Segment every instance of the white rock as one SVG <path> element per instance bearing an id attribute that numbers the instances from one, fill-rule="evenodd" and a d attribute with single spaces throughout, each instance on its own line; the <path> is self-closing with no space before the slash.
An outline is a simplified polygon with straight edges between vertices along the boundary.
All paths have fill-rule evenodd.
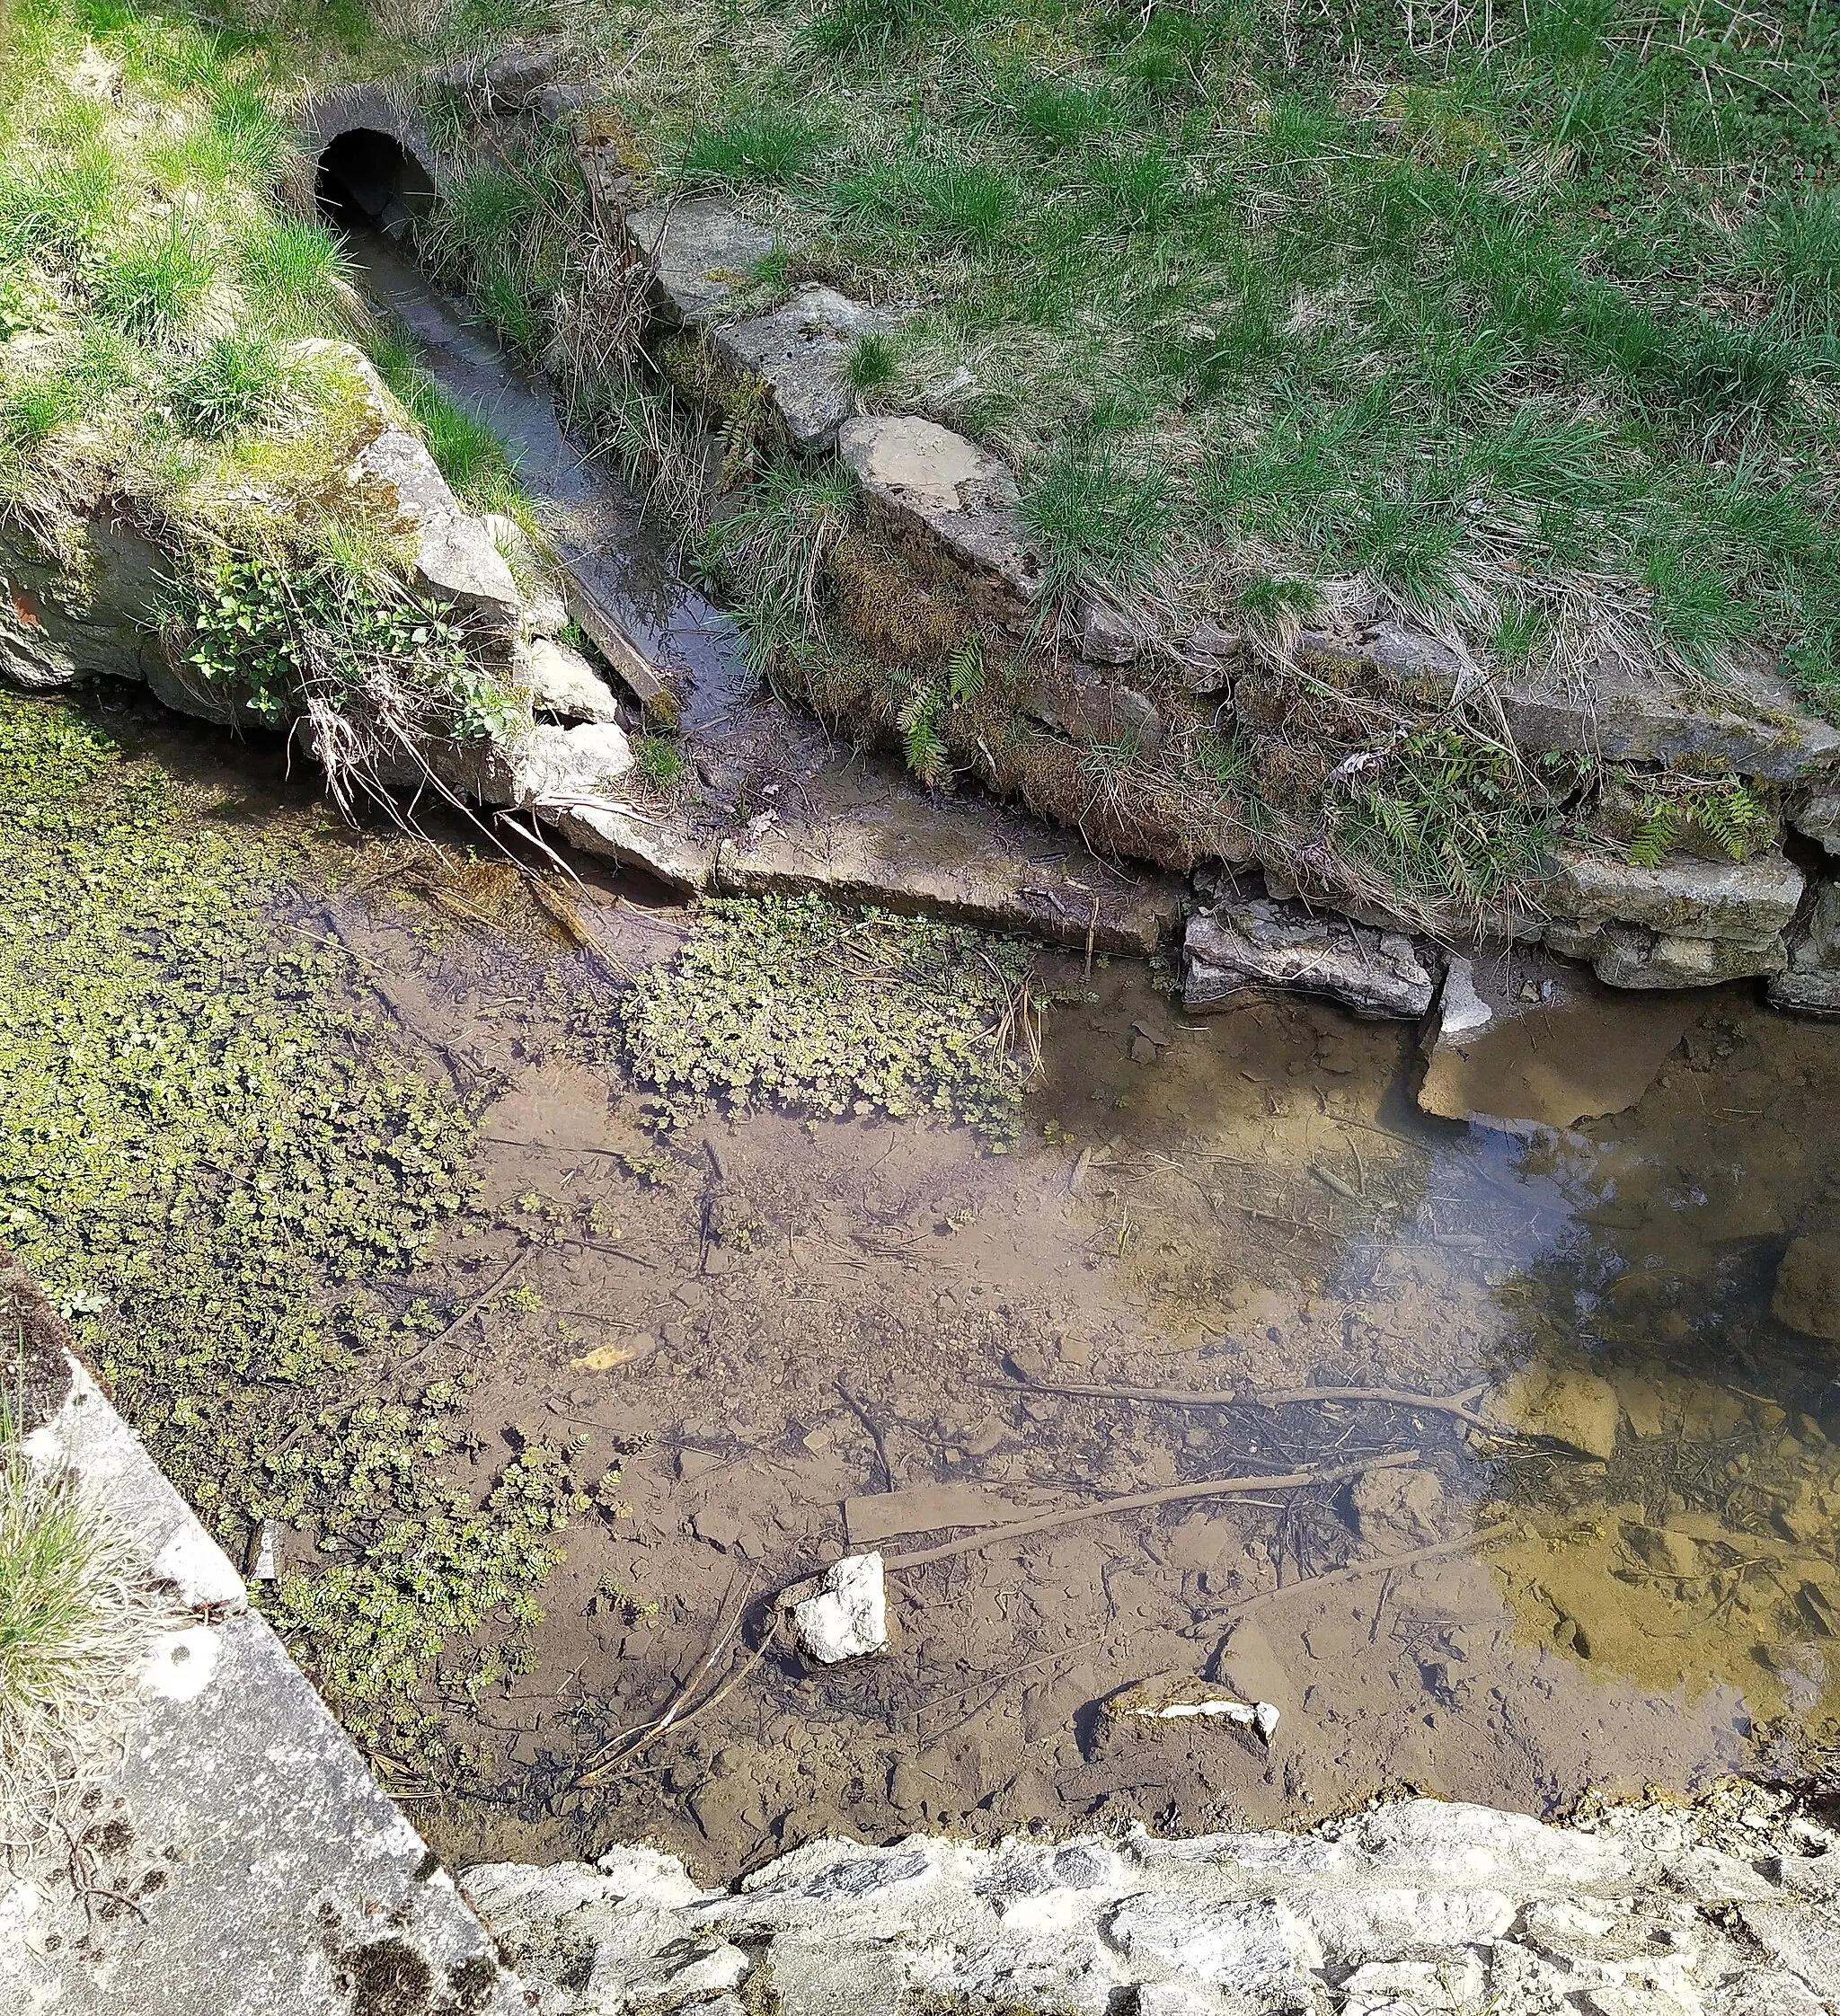
<path id="1" fill-rule="evenodd" d="M 1311 1924 L 1281 1900 L 1260 1899 L 1202 1905 L 1188 1898 L 1146 1894 L 1126 1900 L 1112 1916 L 1110 1937 L 1133 1961 L 1152 1960 L 1225 1990 L 1260 2008 L 1287 2005 L 1287 1998 L 1311 2000 L 1312 1975 L 1324 1965 L 1324 1953 Z"/>
<path id="2" fill-rule="evenodd" d="M 615 694 L 580 651 L 541 635 L 515 647 L 513 660 L 513 679 L 529 694 L 534 710 L 573 722 L 616 723 L 619 707 Z"/>
<path id="3" fill-rule="evenodd" d="M 1449 958 L 1438 1005 L 1433 1039 L 1439 1045 L 1458 1043 L 1485 1029 L 1493 1019 L 1491 1008 L 1480 997 L 1474 985 L 1473 963 L 1466 958 L 1454 954 Z"/>
<path id="4" fill-rule="evenodd" d="M 541 723 L 501 741 L 463 744 L 436 762 L 447 783 L 482 804 L 510 807 L 556 815 L 615 806 L 612 797 L 635 761 L 625 734 L 615 722 L 596 722 L 566 728 Z"/>
<path id="5" fill-rule="evenodd" d="M 826 1573 L 816 1594 L 792 1605 L 791 1614 L 796 1637 L 802 1649 L 818 1662 L 827 1665 L 882 1650 L 888 1644 L 885 1580 L 880 1552 L 844 1557 Z"/>

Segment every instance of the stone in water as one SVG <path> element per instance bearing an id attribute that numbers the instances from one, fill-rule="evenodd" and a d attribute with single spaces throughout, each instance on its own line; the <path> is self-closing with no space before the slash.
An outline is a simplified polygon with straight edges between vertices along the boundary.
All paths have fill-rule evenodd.
<path id="1" fill-rule="evenodd" d="M 882 1650 L 888 1646 L 885 1583 L 880 1552 L 846 1556 L 827 1571 L 815 1594 L 792 1605 L 791 1613 L 795 1636 L 802 1649 L 818 1663 L 828 1665 Z"/>

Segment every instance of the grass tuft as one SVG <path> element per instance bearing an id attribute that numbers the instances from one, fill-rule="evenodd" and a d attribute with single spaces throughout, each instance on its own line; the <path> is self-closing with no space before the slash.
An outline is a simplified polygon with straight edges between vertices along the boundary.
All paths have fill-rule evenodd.
<path id="1" fill-rule="evenodd" d="M 823 129 L 794 116 L 766 111 L 703 130 L 693 139 L 683 155 L 682 174 L 687 182 L 736 188 L 756 185 L 786 185 L 806 173 L 825 145 Z"/>
<path id="2" fill-rule="evenodd" d="M 1076 440 L 1060 444 L 1022 491 L 1021 509 L 1024 520 L 1039 537 L 1048 555 L 1047 591 L 1052 596 L 1075 588 L 1099 588 L 1127 597 L 1150 588 L 1167 550 L 1173 520 L 1172 502 L 1166 480 L 1157 472 L 1128 469 L 1113 446 L 1103 441 Z"/>
<path id="3" fill-rule="evenodd" d="M 170 1621 L 129 1539 L 75 1477 L 27 1459 L 6 1407 L 0 1403 L 0 1835 L 16 1868 L 47 1847 L 60 1811 L 75 1805 L 112 1749 L 138 1692 L 138 1675 L 161 1626 Z"/>

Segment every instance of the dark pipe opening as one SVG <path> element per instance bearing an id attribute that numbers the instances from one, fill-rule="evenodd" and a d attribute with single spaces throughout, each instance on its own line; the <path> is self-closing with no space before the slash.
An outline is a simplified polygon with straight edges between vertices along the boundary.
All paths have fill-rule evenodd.
<path id="1" fill-rule="evenodd" d="M 369 128 L 357 128 L 337 135 L 321 154 L 316 172 L 315 195 L 323 217 L 341 229 L 376 228 L 395 236 L 432 206 L 435 194 L 432 181 L 420 163 L 390 134 Z"/>

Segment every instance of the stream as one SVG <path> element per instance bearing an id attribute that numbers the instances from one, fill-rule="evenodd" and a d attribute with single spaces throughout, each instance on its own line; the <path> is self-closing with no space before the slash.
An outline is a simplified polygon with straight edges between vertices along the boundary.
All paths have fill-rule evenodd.
<path id="1" fill-rule="evenodd" d="M 680 950 L 691 915 L 588 862 L 579 898 L 593 951 L 562 946 L 516 891 L 494 929 L 456 926 L 402 871 L 402 840 L 360 837 L 323 914 L 425 1065 L 473 1097 L 488 1230 L 446 1238 L 410 1287 L 463 1311 L 520 1249 L 519 1225 L 593 1207 L 599 1237 L 535 1249 L 519 1288 L 421 1354 L 405 1377 L 471 1375 L 463 1419 L 477 1447 L 453 1481 L 478 1494 L 533 1435 L 572 1442 L 586 1476 L 615 1460 L 618 1499 L 571 1524 L 525 1674 L 440 1704 L 477 1766 L 470 1794 L 436 1798 L 399 1779 L 420 1828 L 450 1860 L 558 1858 L 650 1839 L 724 1879 L 826 1831 L 884 1841 L 924 1826 L 976 1835 L 1144 1822 L 1176 1832 L 1295 1824 L 1402 1786 L 1550 1814 L 1592 1791 L 1687 1790 L 1735 1769 L 1824 1781 L 1837 1727 L 1831 1622 L 1840 1603 L 1840 1386 L 1830 1354 L 1769 1314 L 1774 1273 L 1790 1234 L 1832 1225 L 1840 1180 L 1830 1144 L 1840 1061 L 1830 1030 L 1775 1014 L 1742 986 L 1676 998 L 1650 1082 L 1625 1112 L 1561 1130 L 1457 1124 L 1419 1110 L 1416 1032 L 1283 995 L 1191 1023 L 1138 962 L 1044 952 L 1039 981 L 1075 998 L 1048 1010 L 1018 1145 L 995 1154 L 963 1127 L 753 1111 L 656 1134 L 616 1053 L 583 1039 L 579 1004 Z M 1357 1401 L 1192 1404 L 1044 1391 L 1056 1385 L 1255 1394 L 1328 1386 L 1449 1396 L 1528 1368 L 1586 1375 L 1614 1397 L 1606 1451 L 1483 1435 L 1447 1412 Z M 779 1641 L 751 1659 L 774 1592 L 868 1544 L 889 1557 L 889 1651 L 821 1671 Z M 138 700 L 111 703 L 112 722 L 256 839 L 311 803 L 267 743 L 237 750 Z M 1413 1463 L 1359 1479 L 1126 1509 L 904 1569 L 896 1559 L 1033 1515 L 1219 1478 L 1330 1469 L 1412 1450 Z M 1199 1720 L 1124 1728 L 1101 1704 L 1125 1686 L 1168 1674 L 1209 1676 L 1281 1711 L 1274 1739 Z M 734 1683 L 710 1709 L 583 1789 L 575 1781 L 613 1738 L 664 1713 L 715 1650 Z M 1658 1004 L 1602 990 L 1552 1012 L 1544 1040 L 1579 1053 L 1616 1046 Z M 284 1568 L 312 1560 L 311 1516 L 278 1534 Z"/>
<path id="2" fill-rule="evenodd" d="M 357 282 L 373 305 L 400 323 L 417 346 L 423 367 L 456 403 L 489 425 L 505 444 L 517 475 L 538 505 L 559 556 L 584 591 L 612 614 L 646 658 L 671 673 L 684 703 L 679 721 L 686 732 L 705 725 L 750 695 L 756 684 L 743 664 L 732 623 L 685 579 L 667 543 L 643 516 L 631 491 L 604 462 L 588 458 L 566 438 L 548 391 L 432 287 L 419 267 L 378 230 L 344 231 L 341 240 Z"/>
<path id="3" fill-rule="evenodd" d="M 475 1491 L 533 1435 L 565 1435 L 619 1471 L 618 1500 L 571 1525 L 525 1673 L 447 1707 L 452 1736 L 478 1758 L 473 1795 L 415 1804 L 415 1822 L 449 1861 L 551 1860 L 644 1838 L 724 1880 L 808 1838 L 1146 1824 L 1178 1832 L 1310 1822 L 1384 1790 L 1410 1788 L 1551 1814 L 1592 1791 L 1686 1790 L 1739 1768 L 1814 1781 L 1832 1772 L 1840 1601 L 1840 1380 L 1829 1352 L 1771 1317 L 1774 1269 L 1793 1233 L 1831 1230 L 1840 1204 L 1840 1046 L 1736 986 L 1666 1002 L 1585 988 L 1526 1023 L 1550 1057 L 1650 1048 L 1623 1111 L 1562 1128 L 1448 1122 L 1419 1110 L 1417 1031 L 1281 995 L 1190 1021 L 1143 964 L 1043 952 L 1049 1009 L 1019 1145 L 998 1154 L 962 1127 L 755 1111 L 655 1136 L 616 1054 L 582 1040 L 578 1004 L 681 949 L 690 914 L 597 864 L 581 863 L 586 951 L 544 939 L 526 909 L 500 929 L 454 929 L 391 875 L 402 842 L 363 840 L 324 915 L 429 1068 L 485 1088 L 476 1168 L 490 1207 L 599 1207 L 602 1238 L 543 1247 L 508 1298 L 436 1340 L 414 1375 L 468 1374 Z M 738 693 L 730 628 L 682 579 L 616 484 L 574 457 L 548 402 L 378 240 L 353 245 L 367 287 L 408 324 L 447 391 L 494 424 L 643 645 L 691 672 L 703 721 Z M 771 1593 L 871 1544 L 889 1557 L 889 1650 L 820 1671 L 776 1639 L 753 1659 Z M 306 789 L 267 742 L 233 748 L 139 701 L 110 703 L 146 751 L 230 802 L 243 827 L 299 819 Z M 1597 1399 L 1597 1428 L 1576 1442 L 1501 1434 L 1411 1401 L 1234 1398 L 1329 1386 L 1447 1397 L 1530 1370 Z M 1168 1675 L 1204 1676 L 1280 1711 L 1271 1741 L 1212 1719 L 1127 1722 L 1101 1707 L 1123 1687 Z M 1111 1495 L 1319 1469 L 1338 1478 L 1127 1508 L 903 1568 L 898 1557 Z M 518 1250 L 502 1221 L 495 1236 L 441 1247 L 416 1291 L 459 1307 Z M 583 1767 L 712 1672 L 734 1682 L 692 1720 L 582 1784 Z M 279 1536 L 285 1561 L 312 1552 L 311 1520 Z"/>

